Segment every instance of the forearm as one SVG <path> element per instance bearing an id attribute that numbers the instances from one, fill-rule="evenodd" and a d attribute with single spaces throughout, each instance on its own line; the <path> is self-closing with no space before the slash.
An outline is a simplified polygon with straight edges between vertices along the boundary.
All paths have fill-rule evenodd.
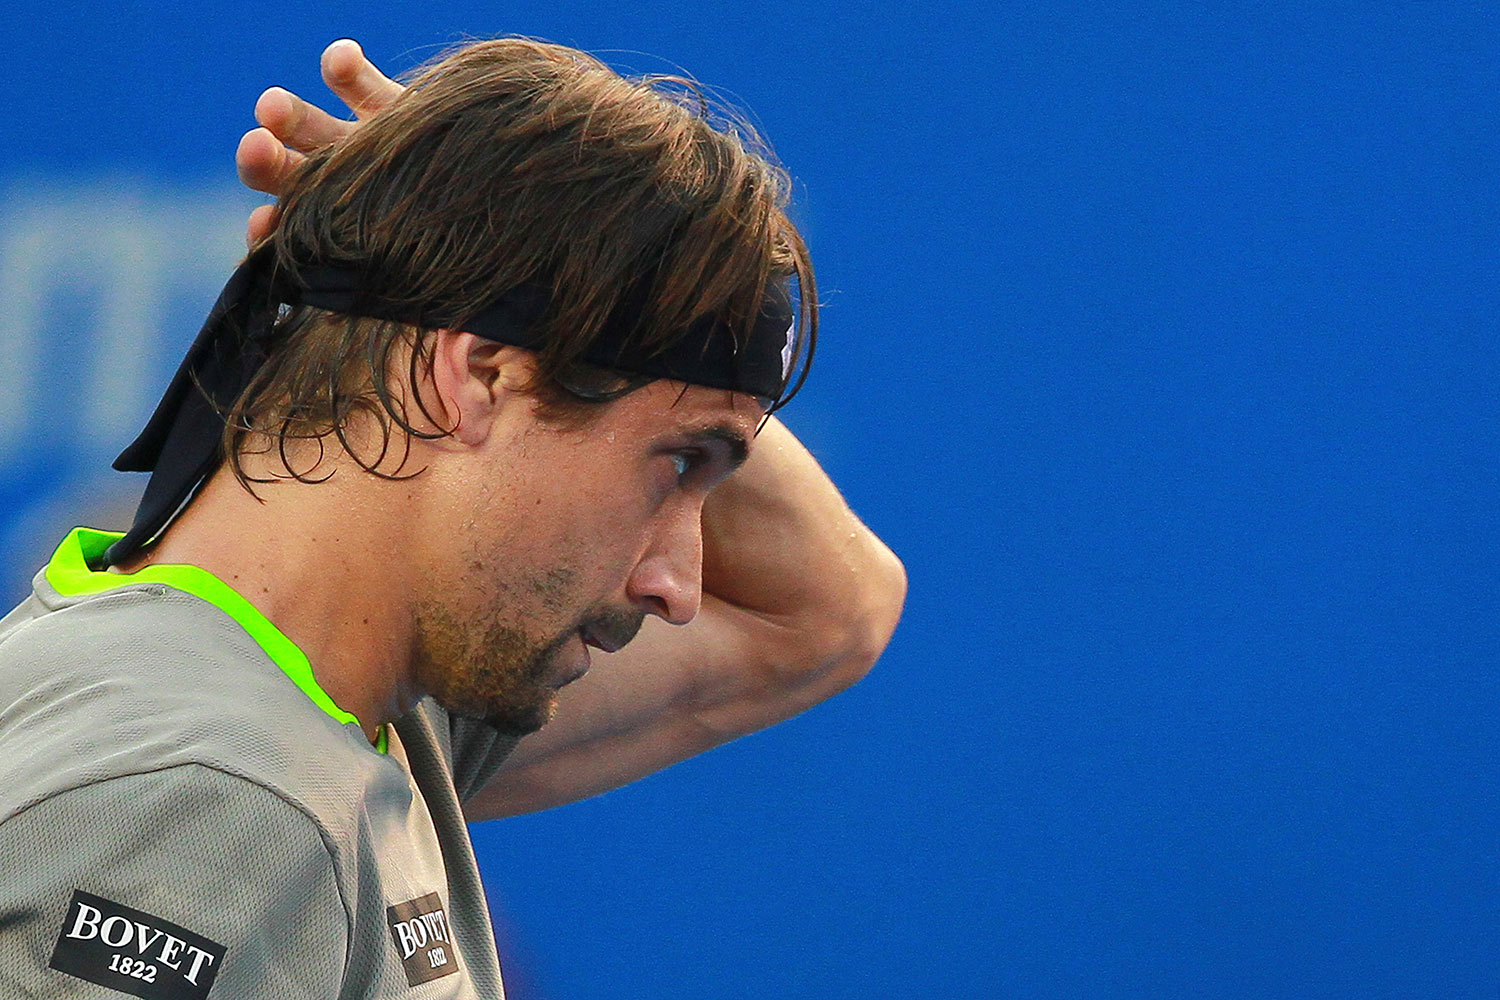
<path id="1" fill-rule="evenodd" d="M 739 737 L 788 719 L 843 690 L 865 673 L 880 650 L 859 654 L 857 647 L 829 645 L 830 657 L 817 659 L 791 629 L 771 624 L 710 597 L 695 622 L 679 628 L 649 619 L 637 640 L 616 654 L 601 654 L 589 674 L 560 692 L 557 718 L 538 732 L 523 739 L 503 768 L 464 810 L 471 821 L 547 809 L 608 791 Z"/>

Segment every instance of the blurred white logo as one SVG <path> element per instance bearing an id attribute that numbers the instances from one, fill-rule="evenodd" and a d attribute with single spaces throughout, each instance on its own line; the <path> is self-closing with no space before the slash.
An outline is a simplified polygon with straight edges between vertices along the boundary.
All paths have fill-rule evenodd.
<path id="1" fill-rule="evenodd" d="M 244 218 L 256 198 L 220 188 L 167 187 L 141 182 L 103 180 L 52 184 L 0 179 L 0 373 L 0 487 L 11 500 L 0 516 L 0 589 L 19 595 L 30 572 L 68 527 L 98 518 L 127 516 L 141 487 L 140 479 L 109 472 L 109 462 L 140 428 L 243 249 Z"/>

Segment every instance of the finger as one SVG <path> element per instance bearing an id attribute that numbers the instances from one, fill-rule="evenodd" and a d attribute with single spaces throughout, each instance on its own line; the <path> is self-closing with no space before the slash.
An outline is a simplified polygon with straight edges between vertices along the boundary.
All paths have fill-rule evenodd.
<path id="1" fill-rule="evenodd" d="M 246 236 L 247 246 L 253 249 L 259 242 L 269 236 L 274 230 L 279 219 L 279 208 L 274 205 L 262 205 L 253 210 L 249 217 Z"/>
<path id="2" fill-rule="evenodd" d="M 242 137 L 236 152 L 235 163 L 240 180 L 248 187 L 268 194 L 279 195 L 289 177 L 305 159 L 299 152 L 287 149 L 275 135 L 265 128 L 259 128 L 249 131 Z"/>
<path id="3" fill-rule="evenodd" d="M 286 146 L 304 153 L 313 151 L 329 145 L 349 133 L 354 127 L 353 123 L 340 120 L 283 88 L 272 87 L 261 94 L 255 105 L 255 119 Z"/>
<path id="4" fill-rule="evenodd" d="M 322 54 L 321 67 L 324 80 L 331 90 L 353 110 L 358 118 L 368 118 L 392 104 L 405 88 L 384 75 L 367 59 L 358 43 L 351 39 L 340 39 L 330 44 Z"/>

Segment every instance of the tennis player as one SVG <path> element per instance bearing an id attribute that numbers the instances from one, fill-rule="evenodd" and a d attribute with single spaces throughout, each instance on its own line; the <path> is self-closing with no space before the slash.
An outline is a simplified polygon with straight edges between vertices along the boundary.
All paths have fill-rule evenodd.
<path id="1" fill-rule="evenodd" d="M 474 43 L 425 68 L 405 89 L 382 77 L 350 41 L 325 52 L 325 77 L 364 121 L 342 124 L 282 90 L 267 92 L 238 158 L 245 180 L 280 197 L 250 219 L 251 244 L 145 429 L 115 464 L 151 474 L 135 521 L 123 533 L 76 529 L 36 577 L 33 595 L 0 622 L 0 995 L 163 998 L 500 997 L 504 988 L 466 822 L 541 809 L 604 791 L 803 710 L 861 678 L 888 642 L 905 595 L 901 564 L 853 515 L 815 461 L 774 416 L 810 362 L 818 321 L 812 264 L 786 213 L 786 178 L 741 131 L 717 129 L 669 85 L 625 79 L 582 52 L 528 40 Z"/>

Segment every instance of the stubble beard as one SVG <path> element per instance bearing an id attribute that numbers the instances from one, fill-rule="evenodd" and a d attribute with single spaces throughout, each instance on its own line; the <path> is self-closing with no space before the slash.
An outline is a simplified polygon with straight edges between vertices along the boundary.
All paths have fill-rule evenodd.
<path id="1" fill-rule="evenodd" d="M 450 712 L 482 720 L 497 729 L 518 736 L 537 731 L 552 719 L 556 711 L 558 684 L 555 661 L 566 645 L 579 641 L 582 630 L 615 649 L 632 640 L 642 625 L 644 614 L 634 609 L 568 607 L 576 591 L 576 572 L 560 565 L 512 586 L 501 585 L 485 599 L 476 599 L 466 621 L 460 603 L 418 602 L 415 624 L 415 677 L 420 688 Z M 527 615 L 555 620 L 576 616 L 569 625 L 552 636 L 540 638 L 515 625 L 517 593 L 526 596 Z M 482 574 L 486 564 L 476 560 L 473 569 Z"/>
<path id="2" fill-rule="evenodd" d="M 496 621 L 460 623 L 448 610 L 429 607 L 418 613 L 416 672 L 418 685 L 440 705 L 455 714 L 481 719 L 498 730 L 520 736 L 534 732 L 550 721 L 556 711 L 556 690 L 544 681 L 560 648 L 574 636 L 568 631 L 548 641 L 540 641 L 517 628 Z"/>

